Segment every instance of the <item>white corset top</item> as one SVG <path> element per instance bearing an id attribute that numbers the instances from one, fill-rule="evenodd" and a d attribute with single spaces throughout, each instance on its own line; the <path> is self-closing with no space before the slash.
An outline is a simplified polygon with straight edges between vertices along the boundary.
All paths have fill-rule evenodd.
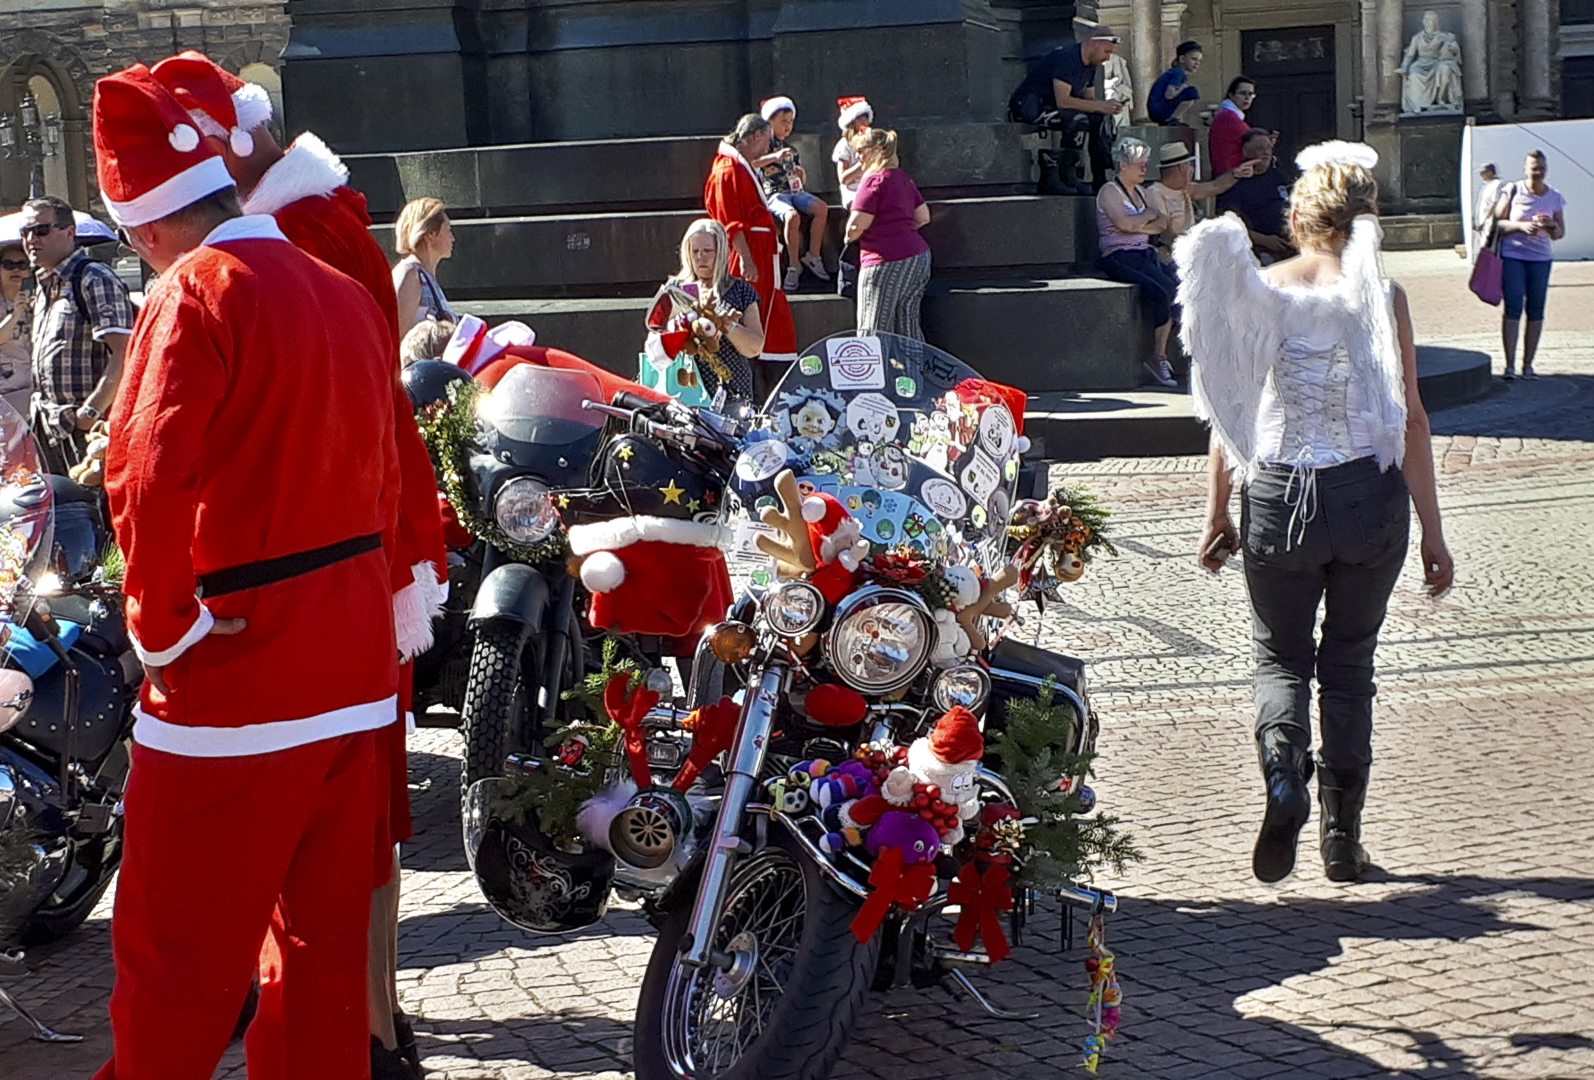
<path id="1" fill-rule="evenodd" d="M 1259 400 L 1256 434 L 1257 460 L 1310 468 L 1328 467 L 1375 454 L 1366 389 L 1353 375 L 1355 369 L 1341 330 L 1342 319 L 1327 310 L 1299 311 L 1300 306 L 1315 308 L 1319 305 L 1290 305 L 1302 315 L 1315 316 L 1311 325 L 1286 327 L 1304 332 L 1285 337 Z M 1302 319 L 1286 319 L 1291 323 L 1302 323 Z"/>

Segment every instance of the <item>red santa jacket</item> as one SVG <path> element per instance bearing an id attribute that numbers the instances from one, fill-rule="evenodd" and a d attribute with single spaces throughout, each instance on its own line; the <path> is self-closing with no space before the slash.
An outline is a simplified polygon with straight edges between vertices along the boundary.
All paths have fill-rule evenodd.
<path id="1" fill-rule="evenodd" d="M 106 482 L 118 542 L 126 555 L 127 620 L 141 660 L 164 667 L 169 694 L 145 684 L 134 737 L 143 745 L 175 754 L 205 757 L 263 753 L 391 724 L 398 679 L 388 557 L 375 549 L 304 575 L 200 601 L 200 576 L 375 535 L 391 547 L 397 528 L 399 464 L 394 432 L 390 336 L 376 305 L 358 284 L 293 247 L 269 217 L 243 217 L 226 222 L 160 276 L 137 322 L 112 418 Z M 216 618 L 247 619 L 241 634 L 206 636 Z"/>
<path id="2" fill-rule="evenodd" d="M 304 133 L 264 175 L 243 206 L 248 214 L 272 214 L 290 242 L 363 285 L 380 307 L 392 337 L 395 374 L 399 334 L 396 296 L 387 259 L 371 232 L 365 197 L 347 186 L 348 170 L 315 134 Z M 395 420 L 403 481 L 398 544 L 392 563 L 396 628 L 401 656 L 407 660 L 426 650 L 433 641 L 432 619 L 441 614 L 447 595 L 446 548 L 432 464 L 418 430 L 408 396 L 395 378 Z"/>
<path id="3" fill-rule="evenodd" d="M 760 313 L 766 336 L 762 358 L 770 360 L 795 360 L 798 345 L 789 303 L 782 289 L 776 222 L 764 199 L 761 184 L 748 161 L 732 146 L 722 142 L 705 185 L 704 202 L 709 216 L 723 225 L 733 243 L 730 268 L 735 276 L 747 276 L 733 242 L 738 234 L 745 236 L 750 255 L 757 267 L 758 281 L 751 282 L 760 297 Z"/>

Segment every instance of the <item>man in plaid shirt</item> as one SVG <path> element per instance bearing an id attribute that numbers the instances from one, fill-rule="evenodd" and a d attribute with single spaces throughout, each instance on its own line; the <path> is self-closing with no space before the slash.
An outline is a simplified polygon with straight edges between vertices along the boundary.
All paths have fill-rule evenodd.
<path id="1" fill-rule="evenodd" d="M 35 268 L 36 286 L 31 315 L 34 391 L 32 424 L 41 441 L 48 469 L 63 474 L 82 459 L 89 430 L 109 413 L 121 377 L 124 357 L 136 314 L 125 287 L 108 266 L 94 261 L 76 245 L 75 217 L 69 204 L 48 195 L 25 203 L 21 228 L 23 246 Z"/>

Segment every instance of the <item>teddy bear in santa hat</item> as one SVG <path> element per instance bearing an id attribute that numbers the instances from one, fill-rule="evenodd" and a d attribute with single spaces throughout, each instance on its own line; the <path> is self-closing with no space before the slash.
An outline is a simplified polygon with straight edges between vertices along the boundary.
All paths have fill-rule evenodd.
<path id="1" fill-rule="evenodd" d="M 960 821 L 942 840 L 949 849 L 963 839 L 965 832 L 962 822 L 976 818 L 980 812 L 979 795 L 975 774 L 983 756 L 985 748 L 978 718 L 963 706 L 955 706 L 938 720 L 932 731 L 909 745 L 908 768 L 917 779 L 938 786 L 941 800 L 956 807 Z"/>
<path id="2" fill-rule="evenodd" d="M 819 566 L 809 580 L 833 604 L 848 595 L 855 583 L 860 566 L 870 553 L 870 543 L 863 537 L 861 526 L 834 495 L 824 492 L 814 492 L 802 501 L 801 514 L 808 527 L 810 543 Z"/>

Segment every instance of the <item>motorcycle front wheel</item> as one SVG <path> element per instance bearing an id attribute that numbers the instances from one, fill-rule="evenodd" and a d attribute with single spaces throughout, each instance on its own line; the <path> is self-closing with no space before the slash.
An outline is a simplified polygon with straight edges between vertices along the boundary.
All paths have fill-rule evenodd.
<path id="1" fill-rule="evenodd" d="M 774 838 L 769 846 L 740 860 L 733 872 L 714 948 L 735 958 L 728 971 L 712 965 L 698 970 L 682 963 L 679 950 L 690 918 L 690 904 L 676 909 L 663 923 L 640 991 L 634 1045 L 636 1080 L 823 1080 L 842 1053 L 870 985 L 879 947 L 879 935 L 860 945 L 849 927 L 859 905 L 830 886 L 810 860 L 783 838 Z"/>
<path id="2" fill-rule="evenodd" d="M 506 621 L 491 621 L 476 630 L 461 714 L 461 729 L 464 742 L 460 794 L 463 806 L 475 781 L 503 775 L 506 756 L 524 747 L 529 723 L 529 709 L 522 650 L 525 629 L 519 624 Z"/>

